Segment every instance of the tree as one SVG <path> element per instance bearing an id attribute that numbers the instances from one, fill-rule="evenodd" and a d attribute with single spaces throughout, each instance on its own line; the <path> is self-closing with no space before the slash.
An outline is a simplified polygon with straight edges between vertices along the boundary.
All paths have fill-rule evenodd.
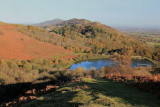
<path id="1" fill-rule="evenodd" d="M 96 54 L 97 54 L 99 49 L 98 48 L 96 45 L 92 50 L 93 53 Z"/>
<path id="2" fill-rule="evenodd" d="M 107 48 L 103 48 L 102 50 L 102 54 L 108 54 L 108 49 Z"/>
<path id="3" fill-rule="evenodd" d="M 117 53 L 114 54 L 114 60 L 115 62 L 112 69 L 113 69 L 117 72 L 121 74 L 126 74 L 124 75 L 129 74 L 133 74 L 134 73 L 131 67 L 131 65 L 132 63 L 130 54 L 127 52 L 123 55 L 121 55 Z"/>

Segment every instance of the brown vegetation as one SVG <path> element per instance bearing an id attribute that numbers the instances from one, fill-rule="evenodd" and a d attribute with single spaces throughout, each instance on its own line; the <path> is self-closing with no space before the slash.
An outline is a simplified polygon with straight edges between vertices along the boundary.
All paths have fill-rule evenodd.
<path id="1" fill-rule="evenodd" d="M 46 58 L 56 56 L 61 54 L 70 53 L 72 52 L 66 50 L 62 47 L 53 45 L 54 44 L 44 43 L 46 42 L 41 42 L 19 32 L 16 30 L 18 29 L 16 25 L 4 24 L 6 25 L 0 25 L 1 32 L 2 30 L 3 32 L 3 36 L 0 36 L 0 59 L 20 59 L 24 60 L 24 59 L 41 58 Z"/>
<path id="2" fill-rule="evenodd" d="M 158 95 L 156 96 L 159 96 L 160 90 L 160 75 L 148 76 L 141 76 L 125 75 L 107 75 L 103 78 L 108 79 L 112 79 L 113 81 L 118 82 L 126 83 L 126 86 L 133 87 L 135 87 L 143 91 L 153 93 Z"/>

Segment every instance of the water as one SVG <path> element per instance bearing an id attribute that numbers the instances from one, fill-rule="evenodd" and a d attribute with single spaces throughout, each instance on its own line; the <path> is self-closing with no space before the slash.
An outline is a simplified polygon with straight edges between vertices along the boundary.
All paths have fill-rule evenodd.
<path id="1" fill-rule="evenodd" d="M 70 68 L 70 70 L 77 69 L 79 67 L 83 67 L 87 69 L 88 71 L 91 67 L 95 67 L 96 69 L 100 69 L 101 67 L 110 66 L 114 63 L 113 60 L 109 59 L 100 59 L 96 60 L 91 60 L 83 61 L 73 64 Z M 153 66 L 153 63 L 147 60 L 143 59 L 139 60 L 140 59 L 136 59 L 132 60 L 132 65 L 130 66 L 135 67 L 142 67 Z"/>

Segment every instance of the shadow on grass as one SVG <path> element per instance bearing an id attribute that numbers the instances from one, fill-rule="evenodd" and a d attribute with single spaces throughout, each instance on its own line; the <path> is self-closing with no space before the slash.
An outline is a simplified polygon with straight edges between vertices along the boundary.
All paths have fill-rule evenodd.
<path id="1" fill-rule="evenodd" d="M 38 106 L 43 107 L 53 107 L 51 106 L 56 107 L 79 107 L 77 106 L 82 105 L 82 103 L 78 103 L 70 102 L 75 96 L 75 95 L 78 93 L 74 91 L 70 91 L 65 93 L 57 92 L 53 93 L 55 94 L 51 93 L 53 94 L 49 94 L 45 96 L 41 99 L 38 100 L 38 99 L 32 102 L 25 105 L 24 107 L 40 107 Z"/>
<path id="2" fill-rule="evenodd" d="M 4 85 L 0 85 L 0 104 L 4 102 L 7 102 L 17 98 L 20 96 L 25 94 L 25 92 L 32 89 L 36 89 L 37 90 L 45 88 L 45 86 L 50 84 L 54 84 L 57 82 L 53 81 L 47 81 L 49 82 L 38 83 L 32 84 L 31 82 L 25 83 L 10 84 Z"/>
<path id="3" fill-rule="evenodd" d="M 45 82 L 36 83 L 28 82 L 12 84 L 2 85 L 0 85 L 0 104 L 2 104 L 4 102 L 8 102 L 18 98 L 20 96 L 24 95 L 26 91 L 33 89 L 40 90 L 40 89 L 44 89 L 46 86 L 47 85 L 60 85 L 70 80 L 71 79 L 62 75 L 60 75 L 60 76 L 55 79 L 57 80 L 52 79 L 51 77 L 45 76 L 42 78 L 38 78 L 37 81 L 42 81 L 49 80 Z"/>
<path id="4" fill-rule="evenodd" d="M 94 93 L 100 93 L 106 96 L 107 96 L 117 99 L 117 98 L 119 99 L 120 98 L 121 100 L 118 100 L 116 101 L 121 102 L 125 104 L 130 104 L 136 106 L 141 106 L 139 105 L 154 107 L 159 107 L 160 105 L 160 100 L 156 95 L 145 92 L 143 92 L 135 88 L 132 88 L 126 87 L 124 83 L 116 83 L 111 80 L 96 80 L 96 82 L 91 83 L 87 82 L 83 82 L 82 84 L 86 84 L 89 88 L 88 91 L 92 92 L 94 96 Z"/>

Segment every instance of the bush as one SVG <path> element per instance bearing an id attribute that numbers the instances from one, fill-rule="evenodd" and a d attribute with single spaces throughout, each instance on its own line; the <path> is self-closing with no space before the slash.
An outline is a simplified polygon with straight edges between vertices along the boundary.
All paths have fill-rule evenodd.
<path id="1" fill-rule="evenodd" d="M 30 63 L 26 63 L 23 65 L 23 69 L 28 72 L 32 70 L 32 65 Z"/>
<path id="2" fill-rule="evenodd" d="M 11 60 L 13 61 L 10 61 L 7 63 L 9 68 L 14 69 L 14 70 L 18 68 L 18 64 L 17 64 L 16 60 Z"/>

